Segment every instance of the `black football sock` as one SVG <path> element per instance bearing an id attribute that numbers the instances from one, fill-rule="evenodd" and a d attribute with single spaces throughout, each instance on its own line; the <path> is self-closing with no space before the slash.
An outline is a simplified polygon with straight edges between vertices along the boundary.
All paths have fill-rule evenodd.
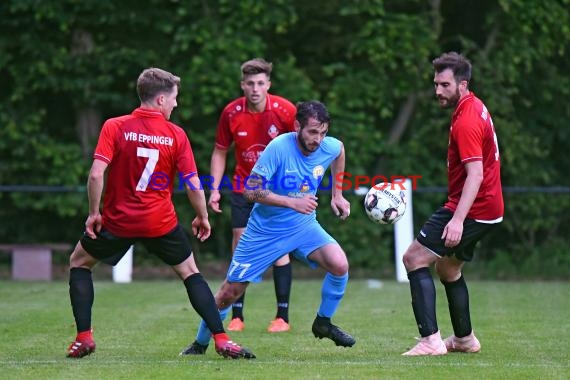
<path id="1" fill-rule="evenodd" d="M 74 317 L 78 333 L 90 330 L 91 328 L 91 313 L 94 300 L 94 290 L 91 270 L 84 268 L 70 268 L 69 287 L 69 294 Z"/>
<path id="2" fill-rule="evenodd" d="M 193 307 L 204 321 L 212 334 L 223 333 L 224 331 L 223 325 L 215 301 L 214 297 L 210 288 L 200 273 L 196 273 L 186 278 L 183 282 L 187 291 L 190 302 Z"/>
<path id="3" fill-rule="evenodd" d="M 291 289 L 292 277 L 292 269 L 291 262 L 283 266 L 273 266 L 273 274 L 275 291 L 277 303 L 277 311 L 276 318 L 282 318 L 285 322 L 289 322 L 288 318 L 289 302 Z"/>
<path id="4" fill-rule="evenodd" d="M 426 337 L 433 334 L 438 331 L 438 327 L 436 317 L 436 295 L 435 286 L 429 268 L 425 267 L 409 272 L 408 275 L 412 300 L 412 305 L 419 332 L 422 337 Z"/>
<path id="5" fill-rule="evenodd" d="M 243 309 L 245 295 L 245 291 L 232 305 L 232 319 L 238 318 L 244 322 Z"/>
<path id="6" fill-rule="evenodd" d="M 451 282 L 447 282 L 441 281 L 445 288 L 448 301 L 449 311 L 452 324 L 455 336 L 459 338 L 464 337 L 470 334 L 472 330 L 471 320 L 470 320 L 469 297 L 468 289 L 462 274 L 461 276 L 457 281 Z"/>

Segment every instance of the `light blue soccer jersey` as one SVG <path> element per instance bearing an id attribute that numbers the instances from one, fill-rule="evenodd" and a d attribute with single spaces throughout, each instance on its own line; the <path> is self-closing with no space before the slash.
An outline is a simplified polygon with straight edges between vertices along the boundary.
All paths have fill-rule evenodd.
<path id="1" fill-rule="evenodd" d="M 303 155 L 297 144 L 297 132 L 292 132 L 278 136 L 268 144 L 251 171 L 261 175 L 264 179 L 264 186 L 276 194 L 292 197 L 300 198 L 310 194 L 316 194 L 327 169 L 333 160 L 337 158 L 341 151 L 342 143 L 335 138 L 326 136 L 317 150 L 307 156 Z M 267 233 L 282 232 L 289 234 L 303 228 L 307 223 L 316 220 L 316 212 L 306 215 L 287 207 L 272 206 L 256 203 L 251 213 L 248 223 L 248 227 L 255 231 L 263 231 Z"/>

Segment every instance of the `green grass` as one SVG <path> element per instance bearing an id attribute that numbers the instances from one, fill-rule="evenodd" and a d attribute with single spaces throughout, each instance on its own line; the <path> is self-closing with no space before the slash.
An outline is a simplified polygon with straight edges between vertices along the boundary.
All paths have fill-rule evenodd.
<path id="1" fill-rule="evenodd" d="M 320 300 L 320 280 L 294 280 L 290 316 L 292 329 L 289 333 L 269 334 L 264 331 L 274 315 L 275 305 L 272 280 L 250 286 L 246 298 L 246 331 L 232 334 L 233 339 L 252 349 L 259 358 L 249 361 L 224 360 L 210 348 L 205 356 L 179 357 L 178 352 L 193 340 L 198 320 L 197 314 L 190 308 L 183 285 L 177 281 L 136 281 L 130 284 L 116 284 L 106 281 L 95 281 L 96 295 L 93 318 L 98 352 L 80 360 L 65 359 L 64 354 L 75 333 L 66 282 L 34 283 L 0 282 L 0 378 L 7 379 L 239 379 L 477 379 L 570 379 L 570 283 L 548 283 L 470 282 L 472 319 L 483 348 L 480 354 L 451 354 L 441 357 L 406 358 L 399 355 L 413 345 L 417 332 L 411 310 L 408 285 L 388 282 L 370 286 L 367 280 L 351 280 L 344 299 L 333 321 L 355 336 L 357 343 L 353 348 L 339 348 L 327 340 L 316 340 L 309 330 Z M 451 332 L 444 291 L 437 282 L 439 324 L 444 336 Z M 213 289 L 217 289 L 218 282 L 211 282 Z"/>

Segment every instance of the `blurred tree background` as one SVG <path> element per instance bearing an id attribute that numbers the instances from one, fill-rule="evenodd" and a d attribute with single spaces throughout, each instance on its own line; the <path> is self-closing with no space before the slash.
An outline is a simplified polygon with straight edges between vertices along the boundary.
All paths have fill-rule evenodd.
<path id="1" fill-rule="evenodd" d="M 274 63 L 272 91 L 295 102 L 315 98 L 327 103 L 334 119 L 330 134 L 344 141 L 347 151 L 347 171 L 360 175 L 420 174 L 419 189 L 446 186 L 445 162 L 450 112 L 440 110 L 433 97 L 431 60 L 443 52 L 454 50 L 464 53 L 475 65 L 471 88 L 490 108 L 499 138 L 504 186 L 521 190 L 505 193 L 506 213 L 500 228 L 480 244 L 475 267 L 482 276 L 569 278 L 570 196 L 563 192 L 536 193 L 523 191 L 532 187 L 557 188 L 570 186 L 567 170 L 570 165 L 570 107 L 570 0 L 525 1 L 521 0 L 391 0 L 267 0 L 124 0 L 4 0 L 0 6 L 0 75 L 4 86 L 0 96 L 0 185 L 56 186 L 61 192 L 0 191 L 0 243 L 74 242 L 79 238 L 88 209 L 84 185 L 99 131 L 104 119 L 131 112 L 138 104 L 135 88 L 136 77 L 144 68 L 156 65 L 182 77 L 178 108 L 173 112 L 173 121 L 187 130 L 202 174 L 208 173 L 218 115 L 227 102 L 241 95 L 239 64 L 248 59 L 261 56 Z M 350 221 L 342 223 L 331 216 L 326 192 L 321 195 L 319 219 L 344 247 L 354 269 L 370 269 L 387 276 L 393 276 L 393 226 L 380 227 L 369 222 L 360 210 L 362 198 L 346 193 L 354 206 Z M 230 245 L 229 200 L 226 196 L 222 216 L 211 214 L 214 234 L 208 242 L 195 246 L 201 260 L 228 260 Z M 414 222 L 417 229 L 445 199 L 445 193 L 418 191 L 414 197 Z M 183 194 L 174 195 L 182 223 L 188 226 L 193 215 Z"/>

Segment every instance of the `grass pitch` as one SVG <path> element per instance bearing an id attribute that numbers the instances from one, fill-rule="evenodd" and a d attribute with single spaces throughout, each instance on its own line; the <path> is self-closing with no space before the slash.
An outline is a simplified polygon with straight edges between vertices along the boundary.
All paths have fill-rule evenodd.
<path id="1" fill-rule="evenodd" d="M 356 337 L 358 343 L 352 348 L 337 348 L 331 341 L 314 339 L 310 329 L 320 298 L 320 280 L 294 280 L 290 314 L 292 330 L 286 333 L 268 334 L 266 329 L 275 312 L 275 300 L 272 280 L 249 286 L 245 303 L 246 331 L 230 334 L 234 340 L 252 349 L 258 357 L 254 360 L 225 360 L 216 354 L 212 344 L 205 356 L 179 357 L 178 352 L 193 340 L 198 322 L 197 314 L 190 307 L 183 285 L 178 281 L 135 281 L 129 285 L 96 280 L 93 320 L 97 350 L 93 355 L 77 360 L 65 358 L 65 350 L 76 334 L 68 295 L 68 286 L 66 282 L 34 283 L 0 281 L 0 379 L 13 379 L 306 379 L 570 379 L 570 282 L 554 283 L 469 282 L 473 325 L 483 347 L 480 354 L 451 353 L 442 357 L 407 358 L 400 355 L 414 344 L 417 333 L 411 308 L 408 285 L 374 280 L 351 280 L 344 299 L 333 321 Z M 436 282 L 438 293 L 438 320 L 444 337 L 452 332 L 443 287 Z M 212 289 L 216 290 L 219 282 L 211 281 Z"/>

